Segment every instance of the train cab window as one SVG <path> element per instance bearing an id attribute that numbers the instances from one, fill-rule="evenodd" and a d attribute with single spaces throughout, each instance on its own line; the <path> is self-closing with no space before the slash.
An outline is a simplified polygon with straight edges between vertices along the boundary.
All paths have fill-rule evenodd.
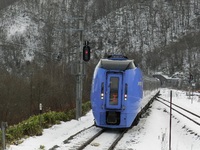
<path id="1" fill-rule="evenodd" d="M 119 70 L 124 71 L 130 69 L 134 69 L 136 67 L 134 61 L 132 60 L 113 60 L 103 59 L 98 63 L 98 67 L 103 68 L 107 70 Z"/>
<path id="2" fill-rule="evenodd" d="M 110 104 L 111 105 L 118 105 L 118 93 L 119 79 L 118 77 L 111 77 L 110 80 L 110 102 L 109 100 Z"/>

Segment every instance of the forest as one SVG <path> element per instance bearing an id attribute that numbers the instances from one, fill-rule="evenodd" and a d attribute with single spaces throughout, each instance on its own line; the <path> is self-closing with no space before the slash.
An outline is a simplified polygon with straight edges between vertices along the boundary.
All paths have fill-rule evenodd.
<path id="1" fill-rule="evenodd" d="M 200 0 L 177 0 L 175 1 L 167 0 L 102 0 L 33 0 L 29 1 L 23 0 L 1 0 L 0 5 L 0 89 L 0 121 L 6 121 L 10 124 L 14 124 L 31 116 L 39 113 L 39 103 L 43 104 L 44 112 L 49 111 L 65 111 L 75 107 L 76 77 L 74 71 L 80 62 L 76 53 L 83 45 L 80 45 L 80 19 L 77 18 L 83 17 L 83 41 L 89 41 L 91 49 L 91 60 L 88 62 L 84 62 L 83 95 L 83 102 L 90 100 L 90 90 L 93 72 L 95 66 L 99 60 L 110 54 L 123 54 L 136 61 L 139 67 L 143 70 L 144 74 L 152 75 L 157 72 L 161 72 L 170 76 L 178 72 L 183 75 L 181 79 L 186 83 L 189 74 L 192 73 L 194 77 L 193 83 L 196 83 L 196 89 L 199 89 L 200 71 Z M 182 87 L 185 91 L 187 87 Z"/>

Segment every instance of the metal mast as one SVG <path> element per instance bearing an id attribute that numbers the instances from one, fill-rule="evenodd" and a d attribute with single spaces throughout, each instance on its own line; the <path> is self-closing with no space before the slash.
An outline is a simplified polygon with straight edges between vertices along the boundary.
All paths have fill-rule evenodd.
<path id="1" fill-rule="evenodd" d="M 76 73 L 76 118 L 77 120 L 81 117 L 82 113 L 82 98 L 83 82 L 83 64 L 82 55 L 83 39 L 83 22 L 84 18 L 82 17 L 80 17 L 79 20 L 79 31 L 80 29 L 79 36 L 80 39 L 79 40 L 80 49 L 77 49 L 76 55 L 77 57 L 77 65 L 76 63 L 77 67 L 75 68 L 77 68 Z"/>

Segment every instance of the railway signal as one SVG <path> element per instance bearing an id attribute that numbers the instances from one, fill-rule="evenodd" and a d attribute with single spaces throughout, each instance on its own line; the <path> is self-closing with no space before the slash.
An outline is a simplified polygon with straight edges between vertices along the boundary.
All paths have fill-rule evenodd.
<path id="1" fill-rule="evenodd" d="M 86 44 L 83 48 L 83 60 L 87 62 L 90 60 L 90 47 L 87 45 Z"/>

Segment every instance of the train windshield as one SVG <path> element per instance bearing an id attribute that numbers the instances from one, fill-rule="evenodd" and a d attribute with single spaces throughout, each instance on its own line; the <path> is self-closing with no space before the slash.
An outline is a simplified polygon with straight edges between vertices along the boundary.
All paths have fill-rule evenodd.
<path id="1" fill-rule="evenodd" d="M 136 67 L 133 60 L 115 60 L 101 59 L 98 65 L 99 68 L 101 68 L 109 70 L 117 70 L 122 71 L 130 69 L 134 69 Z"/>
<path id="2" fill-rule="evenodd" d="M 119 78 L 117 77 L 111 77 L 110 80 L 110 100 L 109 101 L 110 105 L 118 105 L 118 92 L 119 82 Z"/>

